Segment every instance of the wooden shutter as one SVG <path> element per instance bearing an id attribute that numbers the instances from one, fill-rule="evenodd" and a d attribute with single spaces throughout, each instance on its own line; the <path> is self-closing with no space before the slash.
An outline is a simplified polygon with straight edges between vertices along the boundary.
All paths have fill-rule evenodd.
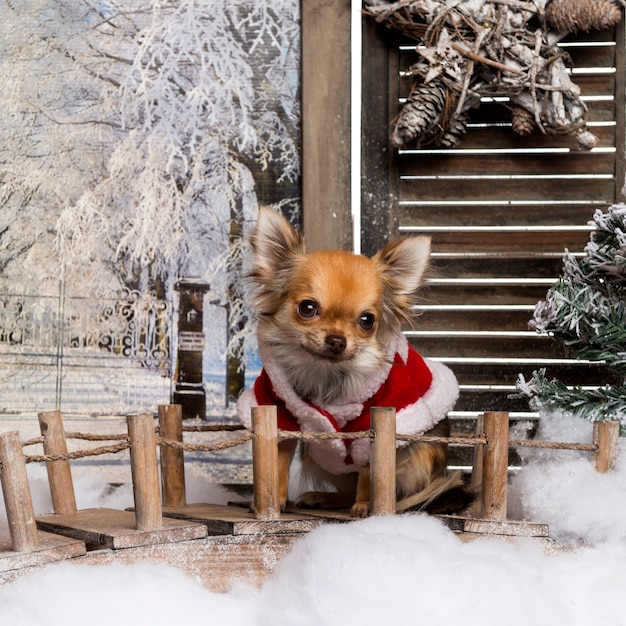
<path id="1" fill-rule="evenodd" d="M 573 79 L 582 89 L 582 98 L 589 108 L 589 128 L 600 140 L 592 151 L 581 151 L 574 137 L 534 134 L 522 138 L 512 132 L 506 102 L 486 101 L 472 113 L 469 129 L 456 149 L 384 149 L 388 162 L 389 219 L 389 232 L 432 235 L 434 274 L 424 291 L 416 325 L 406 333 L 421 354 L 450 364 L 463 389 L 454 415 L 457 428 L 472 425 L 476 415 L 486 410 L 508 410 L 514 418 L 536 418 L 524 400 L 512 399 L 518 373 L 529 377 L 534 369 L 546 367 L 550 375 L 572 384 L 594 385 L 606 382 L 600 367 L 566 358 L 557 343 L 527 328 L 536 303 L 543 298 L 561 270 L 564 249 L 580 254 L 588 240 L 593 211 L 621 201 L 624 178 L 624 29 L 622 24 L 613 30 L 568 37 L 560 45 L 567 48 L 573 62 Z M 386 114 L 392 117 L 411 86 L 400 74 L 415 61 L 414 42 L 403 42 L 389 57 L 388 73 L 391 97 Z M 381 219 L 380 202 L 370 209 L 376 220 L 365 214 L 363 240 L 378 245 L 369 225 Z M 371 180 L 380 180 L 376 166 L 363 164 L 371 177 L 363 206 L 377 193 Z M 364 109 L 371 111 L 375 102 L 380 117 L 380 93 L 365 94 Z M 376 81 L 366 67 L 363 74 L 366 89 L 374 90 Z M 370 33 L 369 54 L 383 47 Z M 372 146 L 363 150 L 366 158 L 374 159 Z M 371 137 L 371 124 L 364 124 L 364 137 Z"/>

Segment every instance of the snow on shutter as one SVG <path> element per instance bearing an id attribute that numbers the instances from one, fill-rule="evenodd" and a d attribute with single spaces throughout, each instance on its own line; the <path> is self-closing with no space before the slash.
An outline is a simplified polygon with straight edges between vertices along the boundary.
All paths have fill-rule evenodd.
<path id="1" fill-rule="evenodd" d="M 486 102 L 472 112 L 470 128 L 456 149 L 401 149 L 395 156 L 396 177 L 392 172 L 392 227 L 403 233 L 432 234 L 434 274 L 424 292 L 418 320 L 407 335 L 423 355 L 449 363 L 461 382 L 462 392 L 455 414 L 458 423 L 471 425 L 476 415 L 486 410 L 506 410 L 519 418 L 532 416 L 525 401 L 510 399 L 519 372 L 529 376 L 534 369 L 546 366 L 549 374 L 569 383 L 587 385 L 606 382 L 600 367 L 568 360 L 551 339 L 537 336 L 527 325 L 537 301 L 542 299 L 561 270 L 564 247 L 580 254 L 589 238 L 588 224 L 595 210 L 623 200 L 621 190 L 624 180 L 624 24 L 613 30 L 571 36 L 562 42 L 573 60 L 573 79 L 582 89 L 582 98 L 589 108 L 589 129 L 600 138 L 596 149 L 581 152 L 574 137 L 533 134 L 524 137 L 513 134 L 505 102 Z M 416 59 L 410 43 L 400 46 L 399 72 Z M 405 96 L 410 82 L 390 76 L 390 89 L 400 89 L 399 102 Z"/>

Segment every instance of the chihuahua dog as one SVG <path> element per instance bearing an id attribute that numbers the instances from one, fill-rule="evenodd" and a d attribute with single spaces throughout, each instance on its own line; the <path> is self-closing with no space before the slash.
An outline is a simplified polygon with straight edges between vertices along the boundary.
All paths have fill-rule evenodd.
<path id="1" fill-rule="evenodd" d="M 401 324 L 409 319 L 429 261 L 430 239 L 426 237 L 394 238 L 372 258 L 336 250 L 306 253 L 303 238 L 280 214 L 262 207 L 250 241 L 253 253 L 252 279 L 258 313 L 258 345 L 263 368 L 253 387 L 244 392 L 237 403 L 240 419 L 250 427 L 251 406 L 277 405 L 279 429 L 321 432 L 352 432 L 368 430 L 370 407 L 396 407 L 396 434 L 450 435 L 447 414 L 458 398 L 458 384 L 452 372 L 442 364 L 424 359 L 410 346 L 401 331 Z M 369 439 L 317 439 L 308 442 L 303 467 L 325 490 L 306 492 L 296 500 L 296 506 L 331 508 L 350 508 L 354 518 L 368 516 L 370 495 Z M 408 442 L 398 439 L 396 455 L 397 512 L 418 508 L 437 512 L 457 510 L 467 503 L 460 473 L 447 472 L 447 443 Z M 289 472 L 297 441 L 288 437 L 279 443 L 279 482 L 281 510 L 287 507 Z"/>

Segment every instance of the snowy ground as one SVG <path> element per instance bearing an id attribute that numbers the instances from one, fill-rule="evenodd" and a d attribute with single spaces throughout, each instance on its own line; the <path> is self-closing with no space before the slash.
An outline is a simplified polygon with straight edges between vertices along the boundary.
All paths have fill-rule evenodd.
<path id="1" fill-rule="evenodd" d="M 67 562 L 54 564 L 0 587 L 0 622 L 11 626 L 106 625 L 113 623 L 168 625 L 172 623 L 287 626 L 373 624 L 475 625 L 626 626 L 626 610 L 622 595 L 626 582 L 626 454 L 622 451 L 615 471 L 602 476 L 596 473 L 587 454 L 524 451 L 526 466 L 514 479 L 510 492 L 510 516 L 550 524 L 551 535 L 566 549 L 548 555 L 533 539 L 513 543 L 490 538 L 463 543 L 435 519 L 419 514 L 362 520 L 346 525 L 321 527 L 303 538 L 260 589 L 239 587 L 226 594 L 213 594 L 172 567 L 157 564 L 88 566 Z M 75 479 L 79 509 L 99 505 L 122 508 L 133 501 L 128 484 L 107 493 L 107 468 L 93 468 Z M 590 441 L 592 427 L 578 419 L 544 420 L 540 438 L 573 441 Z M 189 469 L 190 500 L 218 502 L 227 495 L 208 485 L 201 471 Z M 45 477 L 40 468 L 30 480 L 38 513 L 49 509 Z"/>

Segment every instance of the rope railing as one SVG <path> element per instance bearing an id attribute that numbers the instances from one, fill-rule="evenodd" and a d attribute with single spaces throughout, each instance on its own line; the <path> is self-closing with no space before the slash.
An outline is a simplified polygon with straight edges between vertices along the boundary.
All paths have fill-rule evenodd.
<path id="1" fill-rule="evenodd" d="M 619 422 L 594 422 L 593 443 L 551 442 L 509 438 L 508 412 L 485 412 L 481 432 L 475 435 L 447 437 L 395 434 L 395 410 L 387 408 L 372 408 L 370 430 L 347 433 L 338 432 L 324 433 L 278 430 L 275 406 L 255 407 L 252 411 L 252 428 L 248 430 L 237 424 L 183 425 L 181 405 L 163 405 L 158 407 L 158 428 L 151 413 L 127 416 L 128 433 L 107 435 L 64 431 L 60 410 L 38 414 L 42 436 L 20 442 L 18 432 L 0 434 L 0 476 L 14 550 L 35 550 L 37 543 L 34 518 L 26 474 L 26 463 L 46 462 L 54 514 L 70 514 L 77 511 L 69 462 L 76 459 L 122 452 L 129 448 L 137 525 L 139 530 L 155 530 L 161 523 L 162 507 L 186 506 L 184 467 L 184 452 L 213 452 L 232 448 L 252 441 L 253 487 L 253 509 L 258 519 L 277 519 L 280 515 L 278 476 L 278 441 L 289 438 L 306 441 L 329 439 L 352 439 L 369 438 L 371 442 L 371 511 L 374 515 L 395 513 L 395 463 L 396 441 L 425 442 L 477 447 L 480 470 L 480 519 L 496 522 L 506 522 L 508 456 L 509 448 L 522 447 L 591 451 L 597 471 L 606 472 L 611 467 L 616 454 L 619 435 Z M 243 431 L 229 440 L 207 443 L 183 442 L 184 432 L 235 432 Z M 67 439 L 117 442 L 85 450 L 67 451 Z M 41 443 L 45 452 L 41 455 L 25 455 L 22 448 Z M 156 449 L 160 447 L 161 489 L 159 485 Z"/>

